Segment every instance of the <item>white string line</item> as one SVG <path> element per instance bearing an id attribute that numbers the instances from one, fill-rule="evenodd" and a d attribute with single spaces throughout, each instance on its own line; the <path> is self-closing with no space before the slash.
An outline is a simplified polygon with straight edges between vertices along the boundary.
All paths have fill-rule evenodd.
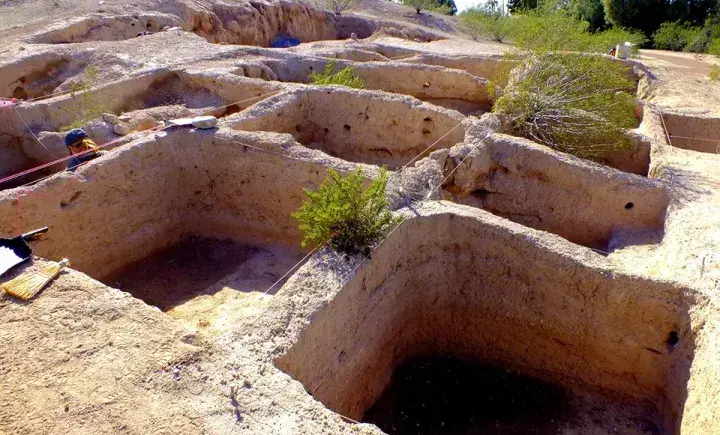
<path id="1" fill-rule="evenodd" d="M 48 152 L 56 157 L 60 157 L 61 158 L 59 155 L 54 152 L 50 151 L 42 142 L 32 130 L 28 124 L 25 121 L 17 109 L 16 105 L 15 104 L 12 106 L 14 111 L 18 117 L 25 126 L 30 133 L 40 145 L 48 151 Z"/>

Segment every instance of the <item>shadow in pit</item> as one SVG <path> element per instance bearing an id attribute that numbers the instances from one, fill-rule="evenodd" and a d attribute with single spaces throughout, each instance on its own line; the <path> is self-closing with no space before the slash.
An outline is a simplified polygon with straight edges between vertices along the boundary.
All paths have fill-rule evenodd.
<path id="1" fill-rule="evenodd" d="M 102 281 L 109 285 L 130 293 L 135 297 L 161 309 L 167 311 L 202 294 L 213 294 L 222 289 L 222 286 L 214 286 L 217 282 L 230 275 L 242 265 L 258 255 L 266 252 L 263 248 L 241 244 L 229 239 L 215 239 L 193 236 L 188 236 L 173 245 L 143 259 L 125 266 L 105 277 Z M 277 285 L 275 291 L 282 286 Z"/>

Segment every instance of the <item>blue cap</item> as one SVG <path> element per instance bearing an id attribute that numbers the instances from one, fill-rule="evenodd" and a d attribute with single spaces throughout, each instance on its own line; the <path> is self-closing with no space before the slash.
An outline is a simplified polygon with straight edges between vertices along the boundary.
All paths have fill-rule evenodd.
<path id="1" fill-rule="evenodd" d="M 78 129 L 73 129 L 68 132 L 65 137 L 65 143 L 67 147 L 75 144 L 85 138 L 90 136 L 82 129 L 76 128 Z"/>

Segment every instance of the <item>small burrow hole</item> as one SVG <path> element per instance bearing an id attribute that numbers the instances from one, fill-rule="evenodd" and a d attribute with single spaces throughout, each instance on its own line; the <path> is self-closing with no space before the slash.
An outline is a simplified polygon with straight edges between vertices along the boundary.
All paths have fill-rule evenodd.
<path id="1" fill-rule="evenodd" d="M 668 335 L 666 342 L 666 343 L 668 347 L 668 351 L 671 352 L 673 351 L 679 342 L 679 337 L 677 331 L 671 331 Z"/>
<path id="2" fill-rule="evenodd" d="M 634 206 L 634 204 L 633 202 L 629 202 L 627 203 L 626 203 L 624 207 L 626 211 L 627 210 L 631 210 Z"/>
<path id="3" fill-rule="evenodd" d="M 433 120 L 429 117 L 426 117 L 422 120 L 425 122 L 430 122 Z"/>
<path id="4" fill-rule="evenodd" d="M 351 130 L 351 126 L 347 124 L 346 124 L 343 126 L 346 131 L 350 131 Z"/>

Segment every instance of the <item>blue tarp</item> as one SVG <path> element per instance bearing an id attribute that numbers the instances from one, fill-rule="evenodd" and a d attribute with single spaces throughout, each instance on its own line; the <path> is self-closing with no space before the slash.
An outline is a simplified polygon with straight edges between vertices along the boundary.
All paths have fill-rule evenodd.
<path id="1" fill-rule="evenodd" d="M 278 36 L 271 44 L 271 48 L 287 48 L 299 45 L 301 42 L 300 40 L 287 36 Z"/>

